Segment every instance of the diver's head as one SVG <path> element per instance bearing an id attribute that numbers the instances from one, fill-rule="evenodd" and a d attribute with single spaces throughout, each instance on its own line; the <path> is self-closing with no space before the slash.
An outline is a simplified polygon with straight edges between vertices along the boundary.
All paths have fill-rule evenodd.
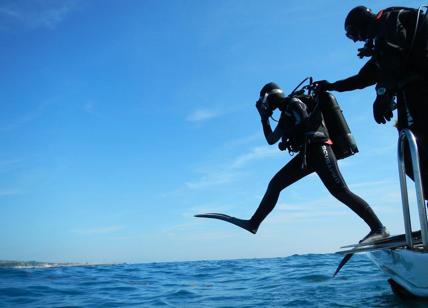
<path id="1" fill-rule="evenodd" d="M 284 98 L 284 95 L 282 90 L 276 83 L 272 82 L 269 83 L 265 85 L 264 85 L 260 92 L 260 99 L 263 105 L 264 105 L 271 110 L 275 110 L 275 109 L 280 107 L 282 102 Z"/>
<path id="2" fill-rule="evenodd" d="M 344 24 L 347 37 L 355 42 L 360 41 L 366 41 L 375 37 L 375 27 L 376 15 L 368 8 L 364 6 L 357 6 L 350 11 L 347 16 Z"/>

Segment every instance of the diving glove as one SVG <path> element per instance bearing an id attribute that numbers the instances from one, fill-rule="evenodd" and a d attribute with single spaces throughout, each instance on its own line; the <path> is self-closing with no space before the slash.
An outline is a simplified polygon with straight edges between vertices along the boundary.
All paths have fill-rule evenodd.
<path id="1" fill-rule="evenodd" d="M 273 111 L 265 104 L 263 104 L 261 99 L 259 99 L 256 103 L 256 107 L 260 115 L 262 121 L 266 121 L 273 113 Z"/>
<path id="2" fill-rule="evenodd" d="M 321 81 L 317 81 L 313 84 L 315 84 L 315 91 L 318 92 L 322 92 L 334 90 L 333 88 L 333 84 L 329 82 L 326 80 L 319 80 Z"/>
<path id="3" fill-rule="evenodd" d="M 373 114 L 375 121 L 379 124 L 385 124 L 386 122 L 391 120 L 393 116 L 392 107 L 394 98 L 385 88 L 381 87 L 377 89 L 377 96 L 375 101 L 373 104 Z"/>
<path id="4" fill-rule="evenodd" d="M 369 57 L 373 56 L 374 52 L 374 45 L 373 40 L 368 40 L 363 47 L 358 49 L 358 53 L 357 56 L 361 59 L 365 57 Z"/>

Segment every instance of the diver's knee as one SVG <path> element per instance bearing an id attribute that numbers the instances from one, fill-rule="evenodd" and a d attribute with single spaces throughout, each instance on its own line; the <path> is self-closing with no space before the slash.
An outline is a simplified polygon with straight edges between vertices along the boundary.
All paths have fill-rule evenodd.
<path id="1" fill-rule="evenodd" d="M 334 188 L 329 190 L 332 196 L 333 195 L 336 199 L 341 200 L 345 198 L 351 193 L 349 189 L 350 188 L 344 187 L 336 187 Z"/>
<path id="2" fill-rule="evenodd" d="M 276 193 L 281 191 L 281 184 L 280 180 L 276 177 L 273 177 L 270 181 L 267 188 L 267 191 L 272 193 Z"/>

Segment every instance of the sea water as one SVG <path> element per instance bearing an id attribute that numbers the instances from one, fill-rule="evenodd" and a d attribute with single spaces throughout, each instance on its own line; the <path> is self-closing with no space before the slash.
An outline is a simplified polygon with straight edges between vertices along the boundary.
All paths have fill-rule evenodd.
<path id="1" fill-rule="evenodd" d="M 363 255 L 355 255 L 336 277 L 331 278 L 342 256 L 334 254 L 309 254 L 279 258 L 180 262 L 133 264 L 91 265 L 49 264 L 40 263 L 0 262 L 0 307 L 428 307 L 428 303 L 420 300 L 404 300 L 393 294 L 387 282 L 387 277 Z"/>

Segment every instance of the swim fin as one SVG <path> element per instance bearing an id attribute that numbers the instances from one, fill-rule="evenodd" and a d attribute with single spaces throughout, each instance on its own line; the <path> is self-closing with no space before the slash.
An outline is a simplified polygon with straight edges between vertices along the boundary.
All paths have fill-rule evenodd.
<path id="1" fill-rule="evenodd" d="M 372 242 L 374 243 L 368 243 L 360 244 L 362 243 L 357 244 L 353 244 L 339 247 L 342 248 L 352 248 L 364 246 L 375 246 L 377 245 L 390 243 L 397 242 L 401 242 L 406 240 L 405 235 L 406 234 L 402 234 L 398 235 L 390 236 L 387 238 L 382 239 Z M 412 233 L 413 241 L 416 242 L 420 242 L 421 238 L 421 232 L 420 230 L 418 231 L 413 231 Z"/>
<path id="2" fill-rule="evenodd" d="M 334 274 L 333 273 L 333 278 L 337 275 L 344 265 L 350 260 L 353 255 L 353 253 L 348 253 L 350 254 L 346 254 L 339 264 Z"/>
<path id="3" fill-rule="evenodd" d="M 245 220 L 236 218 L 225 214 L 217 213 L 207 213 L 205 214 L 200 214 L 194 215 L 194 217 L 203 218 L 209 218 L 221 220 L 225 221 L 240 227 L 254 234 L 256 234 L 258 228 L 255 228 L 251 226 L 250 220 Z"/>

